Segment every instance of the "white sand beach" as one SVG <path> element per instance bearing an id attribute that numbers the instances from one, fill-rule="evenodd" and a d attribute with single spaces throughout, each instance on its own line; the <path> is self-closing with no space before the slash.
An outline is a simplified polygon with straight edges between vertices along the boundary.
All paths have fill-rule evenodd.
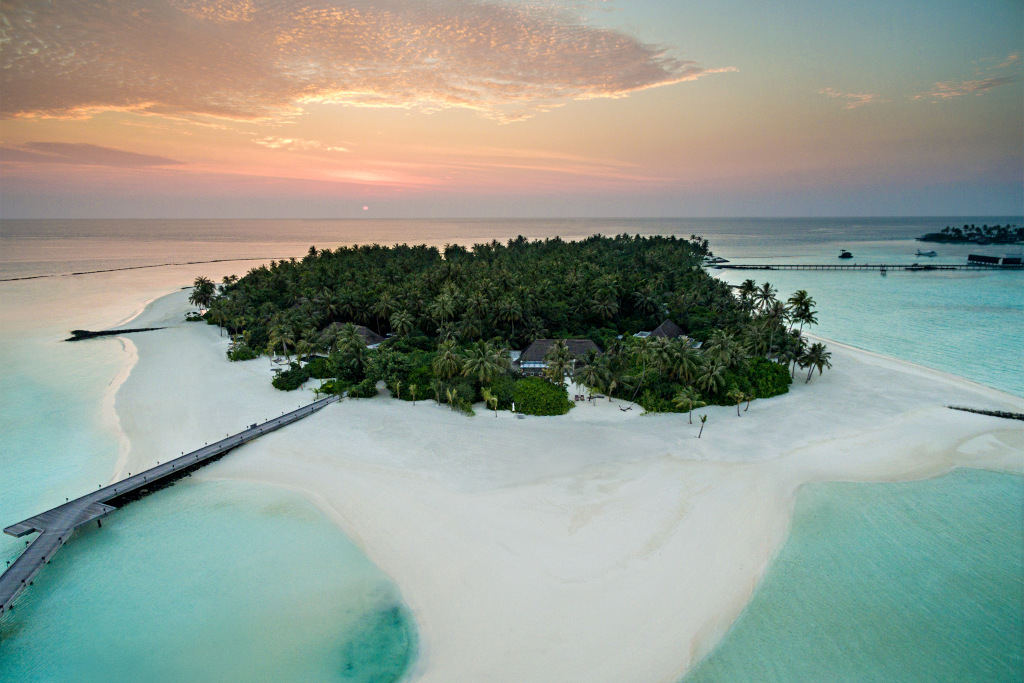
<path id="1" fill-rule="evenodd" d="M 471 419 L 427 400 L 415 404 L 384 398 L 342 401 L 301 422 L 257 440 L 198 472 L 197 479 L 255 480 L 300 491 L 319 506 L 397 584 L 416 621 L 420 651 L 410 678 L 420 681 L 675 682 L 718 642 L 750 597 L 788 533 L 796 492 L 803 483 L 822 481 L 892 481 L 933 477 L 965 465 L 1024 473 L 1024 422 L 949 410 L 947 404 L 1024 412 L 1023 399 L 924 368 L 829 342 L 834 368 L 805 385 L 800 372 L 788 395 L 755 402 L 738 418 L 734 406 L 696 410 L 709 416 L 701 440 L 685 415 L 646 415 L 618 410 L 622 402 L 581 403 L 565 417 L 520 419 L 479 408 Z M 188 291 L 156 299 L 130 326 L 169 326 L 164 330 L 131 336 L 138 360 L 116 393 L 115 408 L 130 445 L 117 476 L 137 471 L 313 400 L 311 391 L 281 392 L 271 387 L 268 359 L 229 364 L 224 353 L 228 341 L 209 325 L 182 322 Z"/>

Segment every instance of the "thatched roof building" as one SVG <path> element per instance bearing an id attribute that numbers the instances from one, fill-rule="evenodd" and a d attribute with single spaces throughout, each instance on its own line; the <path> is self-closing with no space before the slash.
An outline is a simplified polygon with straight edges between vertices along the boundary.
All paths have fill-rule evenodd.
<path id="1" fill-rule="evenodd" d="M 535 341 L 522 352 L 516 364 L 524 374 L 539 374 L 543 371 L 547 364 L 544 359 L 549 350 L 560 340 L 550 339 L 540 339 Z M 563 340 L 571 356 L 577 360 L 582 358 L 592 351 L 601 354 L 601 349 L 591 339 L 569 339 Z"/>
<path id="2" fill-rule="evenodd" d="M 385 340 L 385 338 L 364 325 L 356 325 L 356 330 L 363 339 L 365 344 L 369 347 L 376 346 Z M 331 332 L 340 332 L 345 323 L 334 322 L 329 325 L 323 330 L 322 335 Z"/>
<path id="3" fill-rule="evenodd" d="M 651 337 L 664 337 L 672 339 L 685 336 L 684 331 L 676 324 L 670 320 L 666 320 L 648 335 Z"/>

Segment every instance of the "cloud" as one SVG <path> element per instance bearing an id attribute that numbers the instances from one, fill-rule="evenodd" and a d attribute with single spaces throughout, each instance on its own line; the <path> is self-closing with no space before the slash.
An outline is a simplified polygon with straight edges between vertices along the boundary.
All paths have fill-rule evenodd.
<path id="1" fill-rule="evenodd" d="M 994 88 L 1016 82 L 1017 77 L 990 77 L 990 78 L 959 81 L 954 80 L 936 83 L 932 90 L 912 96 L 912 100 L 929 99 L 935 101 L 950 99 L 966 95 L 975 94 L 979 95 Z"/>
<path id="2" fill-rule="evenodd" d="M 911 96 L 910 100 L 930 100 L 934 102 L 952 99 L 968 95 L 980 95 L 992 89 L 1017 82 L 1019 78 L 1017 74 L 1007 75 L 993 75 L 998 72 L 1008 70 L 1019 71 L 1020 52 L 1012 52 L 998 64 L 985 68 L 979 69 L 976 73 L 977 78 L 962 80 L 952 80 L 936 82 L 931 90 Z"/>
<path id="3" fill-rule="evenodd" d="M 665 48 L 645 44 L 619 31 L 589 26 L 574 10 L 546 4 L 511 4 L 473 0 L 312 0 L 308 3 L 241 0 L 68 0 L 46 4 L 30 0 L 7 0 L 0 11 L 6 45 L 0 57 L 0 115 L 82 117 L 114 109 L 177 116 L 208 115 L 241 119 L 277 119 L 297 114 L 306 103 L 319 102 L 432 111 L 463 106 L 504 122 L 523 118 L 575 99 L 623 97 L 635 91 L 686 81 L 734 68 L 706 68 L 670 55 Z"/>
<path id="4" fill-rule="evenodd" d="M 42 163 L 53 163 L 104 166 L 126 168 L 141 168 L 159 166 L 180 165 L 182 162 L 169 158 L 132 152 L 113 148 L 83 143 L 30 142 L 15 148 L 8 147 L 0 148 L 0 159 L 5 162 Z"/>
<path id="5" fill-rule="evenodd" d="M 888 102 L 888 100 L 881 99 L 879 95 L 868 93 L 844 93 L 829 87 L 819 89 L 818 93 L 826 96 L 832 98 L 844 100 L 846 109 L 853 109 L 867 105 Z"/>
<path id="6" fill-rule="evenodd" d="M 347 148 L 339 146 L 330 146 L 324 145 L 318 141 L 295 138 L 283 138 L 270 136 L 254 140 L 255 143 L 272 149 L 281 149 L 306 151 L 311 150 L 319 150 L 335 152 L 345 152 L 349 151 Z"/>

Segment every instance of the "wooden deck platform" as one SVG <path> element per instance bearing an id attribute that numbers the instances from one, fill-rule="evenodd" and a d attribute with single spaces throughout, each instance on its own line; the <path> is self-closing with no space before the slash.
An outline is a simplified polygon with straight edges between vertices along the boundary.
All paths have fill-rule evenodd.
<path id="1" fill-rule="evenodd" d="M 273 419 L 250 427 L 241 432 L 103 488 L 5 528 L 4 532 L 17 538 L 36 532 L 40 533 L 0 577 L 0 615 L 9 610 L 16 599 L 32 582 L 35 576 L 78 527 L 108 515 L 121 505 L 155 490 L 222 456 L 229 451 L 261 436 L 304 418 L 338 400 L 339 396 L 329 396 Z"/>

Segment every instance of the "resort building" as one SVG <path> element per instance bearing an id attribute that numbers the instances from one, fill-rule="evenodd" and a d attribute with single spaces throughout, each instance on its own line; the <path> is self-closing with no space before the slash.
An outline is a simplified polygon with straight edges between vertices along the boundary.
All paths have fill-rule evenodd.
<path id="1" fill-rule="evenodd" d="M 700 348 L 702 342 L 696 342 L 690 339 L 679 326 L 670 320 L 666 320 L 653 331 L 644 331 L 634 334 L 634 337 L 641 338 L 656 338 L 681 339 L 693 348 Z"/>
<path id="2" fill-rule="evenodd" d="M 552 346 L 560 340 L 552 339 L 541 339 L 535 341 L 521 353 L 514 365 L 525 375 L 529 376 L 542 374 L 547 365 L 545 357 Z M 568 339 L 564 341 L 568 350 L 574 361 L 578 360 L 586 356 L 589 351 L 593 351 L 599 354 L 603 353 L 594 341 L 587 339 Z"/>
<path id="3" fill-rule="evenodd" d="M 366 326 L 356 324 L 355 328 L 359 335 L 363 338 L 364 342 L 368 348 L 375 348 L 386 339 Z M 328 335 L 328 334 L 340 332 L 344 325 L 343 323 L 335 322 L 329 325 L 321 334 Z"/>

